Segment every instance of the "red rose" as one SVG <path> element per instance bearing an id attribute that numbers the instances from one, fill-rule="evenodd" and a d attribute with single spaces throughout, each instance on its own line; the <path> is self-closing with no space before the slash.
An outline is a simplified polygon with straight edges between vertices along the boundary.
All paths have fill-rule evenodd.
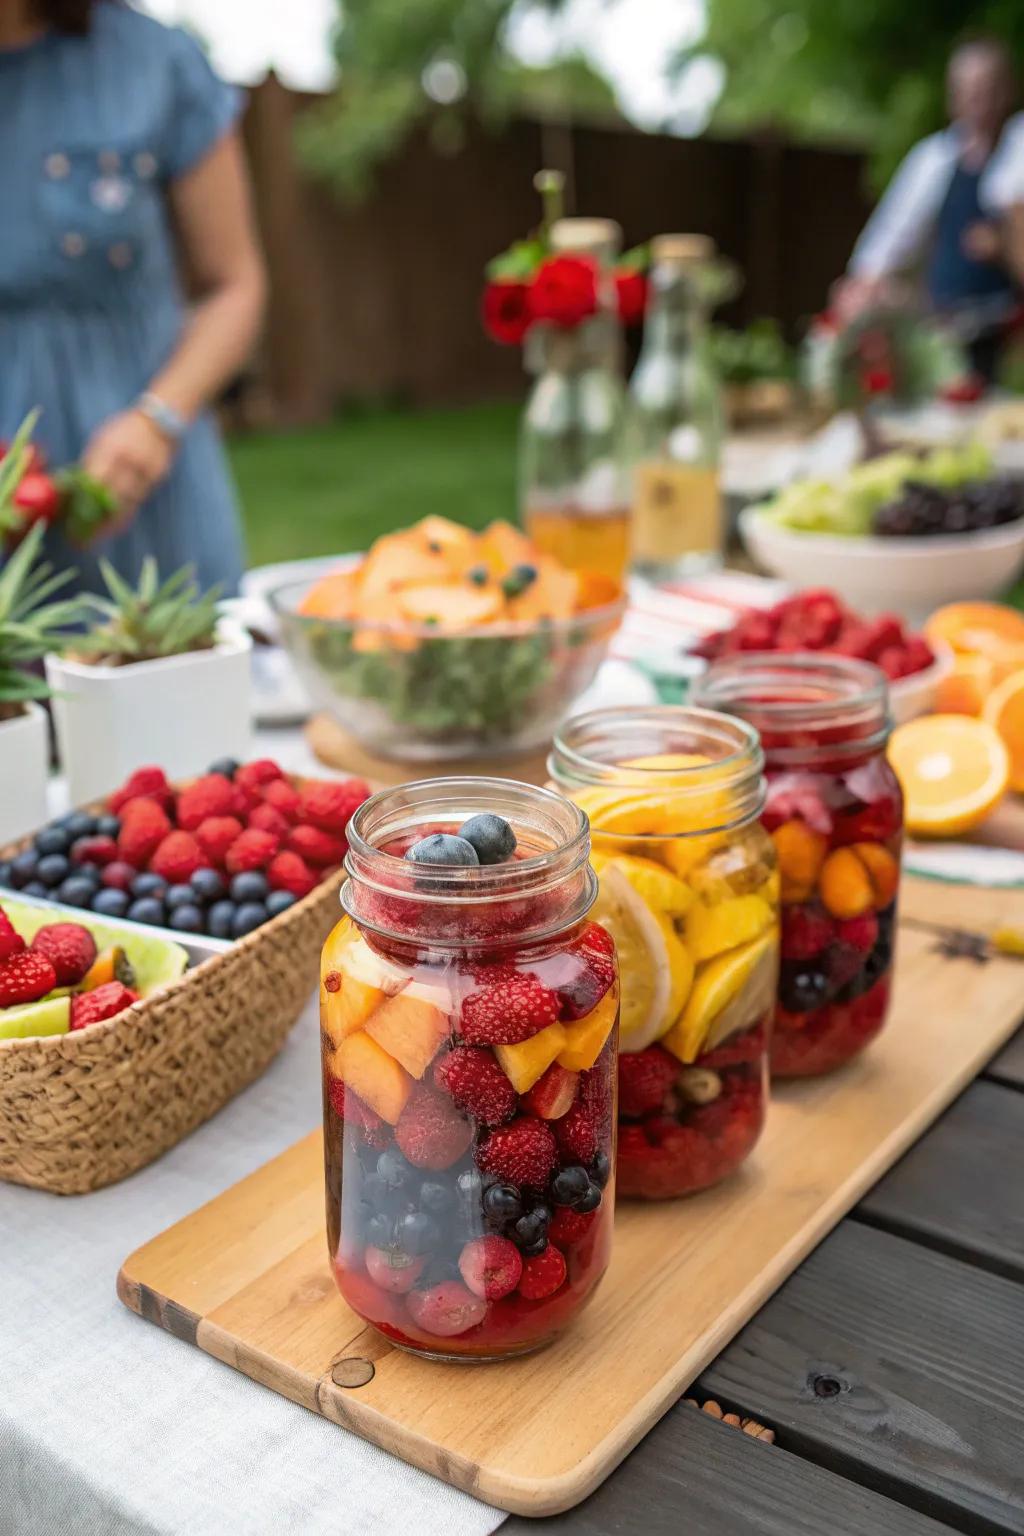
<path id="1" fill-rule="evenodd" d="M 564 328 L 572 328 L 597 311 L 597 266 L 591 259 L 572 255 L 560 255 L 546 259 L 537 270 L 529 291 L 531 319 L 550 322 Z"/>
<path id="2" fill-rule="evenodd" d="M 637 269 L 623 269 L 615 272 L 614 276 L 618 311 L 621 322 L 627 327 L 642 324 L 646 308 L 648 287 L 646 275 Z"/>
<path id="3" fill-rule="evenodd" d="M 49 476 L 37 470 L 31 470 L 22 476 L 12 499 L 13 505 L 26 515 L 25 522 L 32 523 L 38 521 L 53 522 L 60 508 L 60 495 L 57 487 Z"/>
<path id="4" fill-rule="evenodd" d="M 891 370 L 885 367 L 865 368 L 862 374 L 862 385 L 867 394 L 873 395 L 889 393 L 894 387 L 894 376 Z"/>
<path id="5" fill-rule="evenodd" d="M 482 317 L 484 328 L 492 339 L 503 345 L 517 345 L 522 342 L 530 323 L 527 285 L 518 281 L 498 280 L 487 283 L 482 298 Z"/>

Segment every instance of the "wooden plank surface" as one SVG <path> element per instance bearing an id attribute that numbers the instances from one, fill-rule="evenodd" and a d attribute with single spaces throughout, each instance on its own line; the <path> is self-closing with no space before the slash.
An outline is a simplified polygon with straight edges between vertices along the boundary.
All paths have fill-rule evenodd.
<path id="1" fill-rule="evenodd" d="M 906 1240 L 848 1220 L 840 1225 L 706 1371 L 699 1389 L 772 1425 L 783 1445 L 848 1477 L 966 1532 L 1024 1532 L 1024 1459 L 1021 1454 L 1024 1413 L 1024 1286 Z"/>
<path id="2" fill-rule="evenodd" d="M 323 1250 L 322 1178 L 317 1137 L 298 1146 L 126 1260 L 119 1285 L 126 1303 L 254 1378 L 498 1506 L 534 1516 L 559 1511 L 581 1500 L 600 1483 L 812 1248 L 912 1143 L 999 1048 L 1018 1021 L 1020 963 L 1000 957 L 983 966 L 936 954 L 932 934 L 902 933 L 893 1020 L 869 1052 L 838 1075 L 781 1089 L 758 1153 L 738 1176 L 700 1198 L 681 1204 L 621 1207 L 611 1271 L 594 1302 L 568 1333 L 542 1354 L 487 1371 L 424 1362 L 389 1346 L 362 1324 L 334 1291 Z M 331 1373 L 342 1359 L 370 1361 L 373 1378 L 358 1388 L 339 1385 Z"/>
<path id="3" fill-rule="evenodd" d="M 980 1081 L 971 1086 L 923 1139 L 872 1189 L 857 1208 L 858 1217 L 1015 1279 L 1024 1279 L 1024 1095 L 994 1083 Z"/>

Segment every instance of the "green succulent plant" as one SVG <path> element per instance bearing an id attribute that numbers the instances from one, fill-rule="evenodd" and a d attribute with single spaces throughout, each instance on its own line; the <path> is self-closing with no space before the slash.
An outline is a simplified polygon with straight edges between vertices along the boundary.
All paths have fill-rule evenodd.
<path id="1" fill-rule="evenodd" d="M 133 587 L 105 560 L 99 565 L 108 596 L 91 598 L 95 622 L 86 636 L 75 647 L 75 654 L 86 660 L 114 665 L 125 665 L 208 649 L 215 645 L 220 586 L 202 592 L 189 565 L 161 581 L 156 560 L 148 556 L 143 562 L 137 584 Z"/>
<path id="2" fill-rule="evenodd" d="M 37 524 L 8 557 L 0 573 L 0 718 L 8 718 L 20 712 L 25 700 L 48 698 L 50 691 L 44 678 L 33 669 L 48 652 L 64 650 L 75 629 L 89 617 L 86 602 L 78 597 L 55 599 L 55 595 L 73 579 L 73 570 L 57 571 L 40 556 L 45 529 Z M 0 504 L 4 493 L 6 458 L 0 465 Z"/>

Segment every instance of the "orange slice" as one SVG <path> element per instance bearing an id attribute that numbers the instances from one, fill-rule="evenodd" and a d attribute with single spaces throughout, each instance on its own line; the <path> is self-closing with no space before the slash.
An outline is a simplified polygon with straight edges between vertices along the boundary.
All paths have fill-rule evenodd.
<path id="1" fill-rule="evenodd" d="M 910 832 L 930 836 L 952 836 L 972 829 L 997 805 L 1010 781 L 1010 756 L 997 730 L 988 721 L 955 714 L 923 716 L 896 728 L 889 743 L 889 759 L 902 785 L 905 801 L 905 823 Z"/>
<path id="2" fill-rule="evenodd" d="M 996 687 L 984 703 L 983 718 L 997 730 L 1010 755 L 1010 787 L 1017 792 L 1024 792 L 1024 670 L 1011 675 Z"/>
<path id="3" fill-rule="evenodd" d="M 1024 646 L 1024 614 L 1006 605 L 987 602 L 957 602 L 941 607 L 930 616 L 924 627 L 924 635 L 931 641 L 945 642 L 956 652 L 984 652 L 1003 646 Z"/>
<path id="4" fill-rule="evenodd" d="M 952 670 L 937 684 L 933 711 L 944 714 L 951 713 L 978 716 L 982 714 L 985 701 L 995 682 L 995 670 L 993 662 L 989 656 L 973 653 L 954 653 Z"/>

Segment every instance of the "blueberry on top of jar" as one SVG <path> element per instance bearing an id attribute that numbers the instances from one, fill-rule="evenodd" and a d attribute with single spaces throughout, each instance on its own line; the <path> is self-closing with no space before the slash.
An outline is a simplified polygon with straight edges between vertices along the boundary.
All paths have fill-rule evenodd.
<path id="1" fill-rule="evenodd" d="M 517 847 L 515 834 L 511 826 L 504 818 L 492 813 L 480 813 L 470 818 L 459 828 L 458 838 L 471 844 L 481 865 L 495 864 L 509 859 Z"/>
<path id="2" fill-rule="evenodd" d="M 435 833 L 412 844 L 405 854 L 406 860 L 419 864 L 438 866 L 463 867 L 477 866 L 480 862 L 474 845 L 463 837 L 445 833 Z"/>

